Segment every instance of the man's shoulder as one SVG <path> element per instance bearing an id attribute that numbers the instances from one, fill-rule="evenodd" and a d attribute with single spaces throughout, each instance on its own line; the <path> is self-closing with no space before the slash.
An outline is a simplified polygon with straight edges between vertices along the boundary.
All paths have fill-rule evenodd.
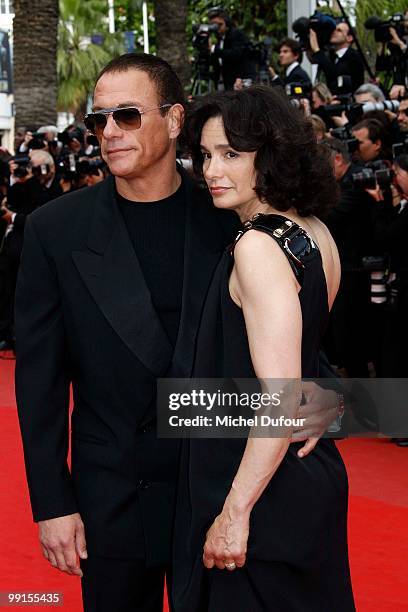
<path id="1" fill-rule="evenodd" d="M 307 72 L 299 65 L 300 66 L 296 66 L 290 74 L 289 77 L 292 77 L 292 82 L 295 82 L 294 78 L 299 78 L 304 82 L 311 82 L 310 78 Z"/>
<path id="2" fill-rule="evenodd" d="M 62 195 L 48 202 L 38 209 L 31 215 L 33 223 L 40 225 L 54 224 L 60 222 L 64 222 L 68 219 L 75 217 L 88 217 L 90 212 L 101 196 L 105 194 L 108 187 L 106 180 L 94 186 L 82 188 Z"/>
<path id="3" fill-rule="evenodd" d="M 362 62 L 361 56 L 358 50 L 352 47 L 349 47 L 343 56 L 343 60 L 353 61 L 357 61 Z"/>

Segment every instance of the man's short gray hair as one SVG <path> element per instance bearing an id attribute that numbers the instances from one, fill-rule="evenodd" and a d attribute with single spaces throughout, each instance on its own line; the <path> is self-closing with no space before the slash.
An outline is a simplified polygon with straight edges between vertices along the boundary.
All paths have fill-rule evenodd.
<path id="1" fill-rule="evenodd" d="M 375 84 L 368 83 L 360 86 L 354 93 L 354 97 L 358 95 L 369 93 L 373 96 L 376 102 L 381 102 L 385 101 L 385 97 L 381 89 Z"/>

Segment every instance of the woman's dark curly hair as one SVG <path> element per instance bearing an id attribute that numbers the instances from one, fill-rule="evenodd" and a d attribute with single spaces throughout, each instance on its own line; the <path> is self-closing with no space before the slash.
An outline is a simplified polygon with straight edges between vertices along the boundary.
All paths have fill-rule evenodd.
<path id="1" fill-rule="evenodd" d="M 284 94 L 273 88 L 255 86 L 239 91 L 230 91 L 208 95 L 194 102 L 187 110 L 183 137 L 192 156 L 195 173 L 202 176 L 203 157 L 200 147 L 202 129 L 207 120 L 214 117 L 221 117 L 227 139 L 233 149 L 245 152 L 256 152 L 254 165 L 257 174 L 255 191 L 261 201 L 268 203 L 278 210 L 284 212 L 294 206 L 299 215 L 306 216 L 313 214 L 320 217 L 336 202 L 338 192 L 328 148 L 318 144 L 310 122 L 306 120 L 298 109 L 292 106 Z"/>

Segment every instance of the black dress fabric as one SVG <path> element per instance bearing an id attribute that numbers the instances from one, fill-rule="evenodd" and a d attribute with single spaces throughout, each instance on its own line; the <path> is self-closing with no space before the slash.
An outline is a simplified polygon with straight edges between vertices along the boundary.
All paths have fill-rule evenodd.
<path id="1" fill-rule="evenodd" d="M 202 556 L 206 533 L 216 517 L 220 513 L 245 449 L 246 439 L 190 439 L 183 442 L 175 533 L 174 568 L 174 603 L 176 612 L 351 612 L 355 610 L 350 578 L 347 544 L 347 519 L 348 479 L 343 462 L 333 440 L 321 439 L 312 453 L 301 460 L 296 453 L 304 443 L 291 444 L 281 464 L 251 513 L 246 566 L 231 572 L 215 568 L 208 571 L 203 565 Z M 250 355 L 244 318 L 241 310 L 231 299 L 228 286 L 233 260 L 227 251 L 219 262 L 205 303 L 198 338 L 194 377 L 247 378 L 255 377 Z M 299 298 L 302 312 L 302 374 L 304 378 L 318 376 L 318 349 L 328 318 L 327 289 L 319 250 L 314 244 L 311 252 L 303 258 L 304 276 Z"/>

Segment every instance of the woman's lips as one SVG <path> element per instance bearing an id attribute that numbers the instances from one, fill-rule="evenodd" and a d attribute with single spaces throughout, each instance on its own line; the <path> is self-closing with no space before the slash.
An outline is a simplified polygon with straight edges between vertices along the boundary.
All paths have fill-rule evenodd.
<path id="1" fill-rule="evenodd" d="M 223 194 L 230 189 L 227 187 L 220 186 L 218 187 L 211 187 L 210 190 L 212 195 L 214 196 L 218 196 Z"/>

